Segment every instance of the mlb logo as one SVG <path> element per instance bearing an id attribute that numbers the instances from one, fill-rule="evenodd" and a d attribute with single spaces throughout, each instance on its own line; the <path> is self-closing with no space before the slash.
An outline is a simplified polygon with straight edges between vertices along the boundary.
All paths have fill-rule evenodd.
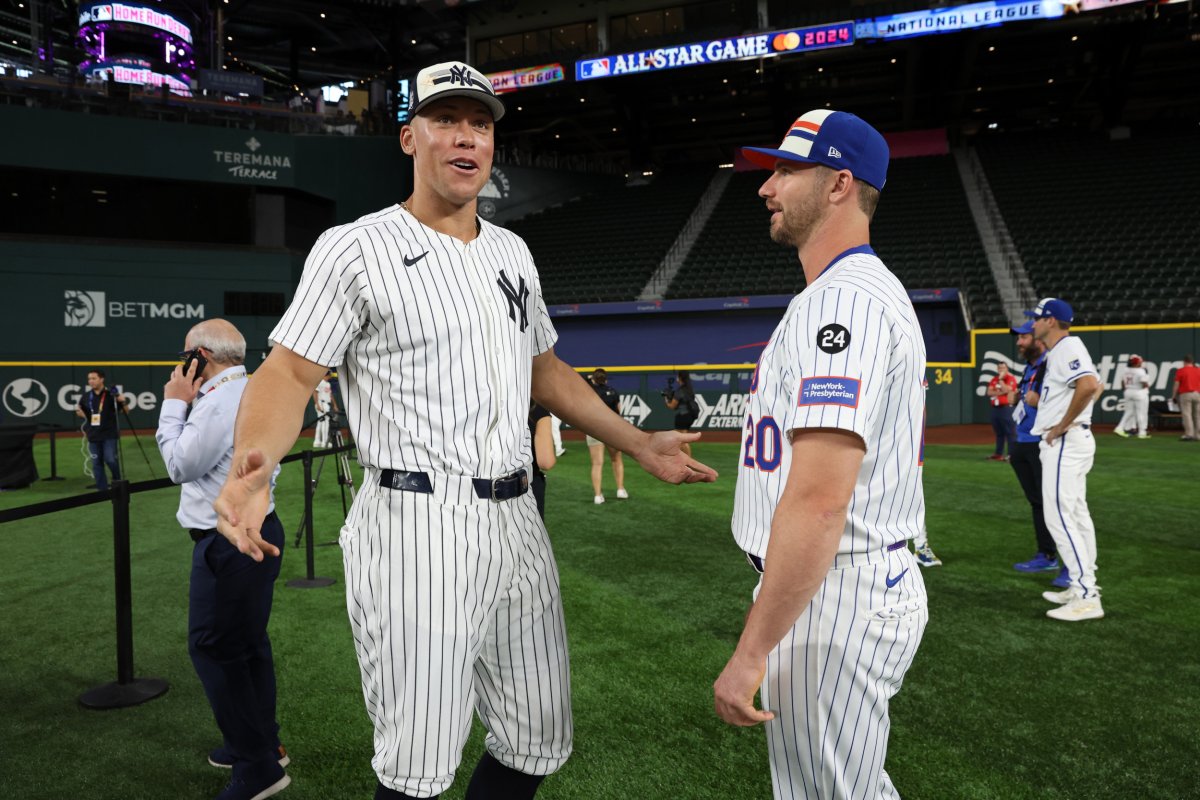
<path id="1" fill-rule="evenodd" d="M 581 77 L 585 79 L 605 77 L 610 74 L 610 60 L 607 58 L 592 60 L 581 63 Z"/>

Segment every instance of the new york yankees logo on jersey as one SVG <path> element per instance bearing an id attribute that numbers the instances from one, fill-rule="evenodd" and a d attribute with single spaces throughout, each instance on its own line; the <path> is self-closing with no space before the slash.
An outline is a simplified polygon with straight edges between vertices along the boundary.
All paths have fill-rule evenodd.
<path id="1" fill-rule="evenodd" d="M 516 288 L 503 269 L 501 268 L 497 282 L 508 303 L 508 313 L 510 320 L 516 321 L 518 313 L 520 317 L 519 327 L 521 332 L 525 331 L 528 326 L 528 307 L 529 290 L 523 276 L 519 276 L 519 284 Z"/>

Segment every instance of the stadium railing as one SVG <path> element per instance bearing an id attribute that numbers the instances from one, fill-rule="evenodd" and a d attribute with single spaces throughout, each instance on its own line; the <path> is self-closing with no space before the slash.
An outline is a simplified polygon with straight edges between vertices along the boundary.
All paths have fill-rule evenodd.
<path id="1" fill-rule="evenodd" d="M 103 710 L 137 705 L 159 697 L 168 690 L 169 684 L 161 678 L 135 678 L 133 640 L 130 535 L 130 503 L 132 495 L 177 486 L 169 477 L 131 483 L 123 479 L 113 481 L 109 489 L 26 505 L 0 511 L 0 523 L 13 522 L 106 502 L 112 503 L 116 624 L 117 680 L 89 689 L 78 698 L 82 706 L 92 709 Z M 335 579 L 316 577 L 313 535 L 313 491 L 312 466 L 315 458 L 341 454 L 356 449 L 352 443 L 318 451 L 306 450 L 286 456 L 280 463 L 302 461 L 304 468 L 304 515 L 302 523 L 306 542 L 306 578 L 289 581 L 286 585 L 292 588 L 316 588 L 333 584 Z"/>

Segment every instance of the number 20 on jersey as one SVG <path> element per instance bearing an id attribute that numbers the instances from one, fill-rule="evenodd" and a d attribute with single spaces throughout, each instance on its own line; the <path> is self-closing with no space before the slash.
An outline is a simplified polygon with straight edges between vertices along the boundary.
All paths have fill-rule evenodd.
<path id="1" fill-rule="evenodd" d="M 782 437 L 780 429 L 773 417 L 765 416 L 755 422 L 754 417 L 748 414 L 746 424 L 746 434 L 743 452 L 743 466 L 765 472 L 773 472 L 780 466 L 782 454 Z"/>

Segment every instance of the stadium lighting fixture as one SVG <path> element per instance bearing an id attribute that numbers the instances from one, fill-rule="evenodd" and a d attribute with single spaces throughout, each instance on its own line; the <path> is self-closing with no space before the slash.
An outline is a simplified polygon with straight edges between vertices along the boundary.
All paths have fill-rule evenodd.
<path id="1" fill-rule="evenodd" d="M 326 17 L 326 13 L 325 12 L 321 12 L 320 14 L 320 18 L 323 19 L 327 18 Z"/>

